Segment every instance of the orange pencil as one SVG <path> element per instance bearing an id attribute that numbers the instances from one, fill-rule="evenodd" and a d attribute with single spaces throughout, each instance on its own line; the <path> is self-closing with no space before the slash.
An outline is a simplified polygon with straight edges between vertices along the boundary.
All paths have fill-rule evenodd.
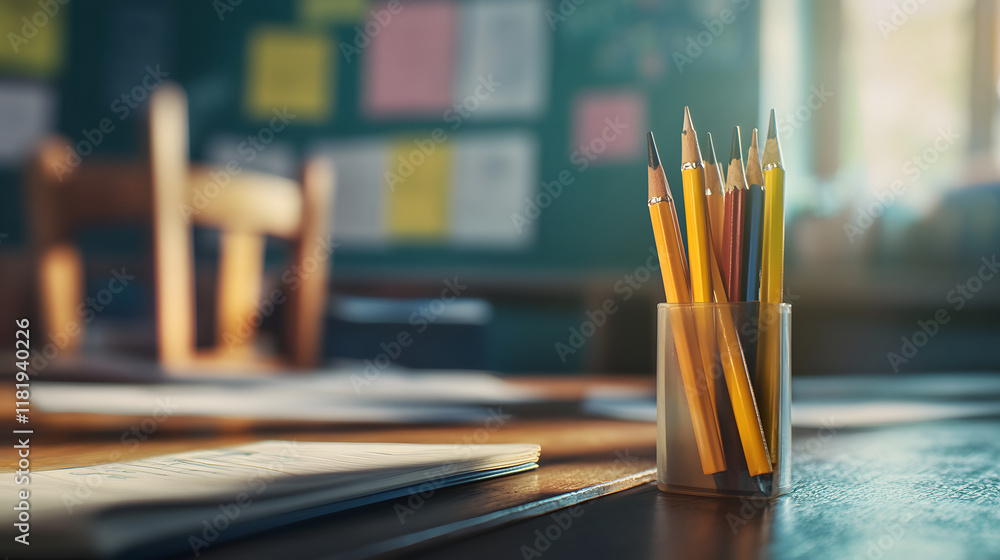
<path id="1" fill-rule="evenodd" d="M 731 239 L 727 259 L 726 273 L 723 279 L 729 301 L 736 302 L 743 300 L 740 289 L 743 272 L 743 252 L 745 211 L 747 184 L 744 176 L 740 127 L 734 127 L 729 167 L 727 174 L 727 188 L 731 189 L 732 203 L 729 208 L 731 213 L 727 216 Z"/>
<path id="2" fill-rule="evenodd" d="M 706 194 L 712 240 L 712 244 L 716 259 L 720 262 L 724 254 L 725 199 L 724 183 L 721 167 L 717 163 L 715 148 L 711 133 L 706 133 L 707 139 L 705 165 L 706 187 Z"/>
<path id="3" fill-rule="evenodd" d="M 725 463 L 715 406 L 708 392 L 702 391 L 701 360 L 697 350 L 700 346 L 690 316 L 681 309 L 673 309 L 670 318 L 683 384 L 704 474 L 714 474 L 725 470 Z M 691 299 L 687 281 L 682 240 L 678 234 L 676 209 L 655 145 L 651 131 L 648 135 L 648 204 L 666 296 L 668 303 L 689 303 Z"/>

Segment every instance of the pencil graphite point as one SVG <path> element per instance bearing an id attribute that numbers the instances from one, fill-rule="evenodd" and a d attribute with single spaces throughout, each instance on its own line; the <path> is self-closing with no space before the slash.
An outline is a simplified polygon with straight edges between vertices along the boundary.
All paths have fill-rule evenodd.
<path id="1" fill-rule="evenodd" d="M 769 125 L 768 130 L 767 139 L 777 139 L 777 134 L 775 118 L 775 112 L 772 108 L 770 112 Z"/>
<path id="2" fill-rule="evenodd" d="M 711 132 L 706 133 L 707 140 L 705 158 L 705 163 L 708 165 L 714 165 L 717 163 L 713 139 Z"/>
<path id="3" fill-rule="evenodd" d="M 669 192 L 669 188 L 665 174 L 661 166 L 652 131 L 647 134 L 648 152 L 648 200 L 659 199 L 670 200 L 671 196 Z"/>
<path id="4" fill-rule="evenodd" d="M 725 181 L 721 166 L 719 166 L 713 139 L 711 133 L 706 133 L 707 138 L 705 158 L 706 176 L 706 194 L 717 195 L 723 195 L 725 191 Z"/>
<path id="5" fill-rule="evenodd" d="M 738 159 L 742 162 L 742 150 L 741 131 L 739 126 L 735 126 L 733 130 L 732 142 L 731 146 L 730 161 Z"/>
<path id="6" fill-rule="evenodd" d="M 685 106 L 684 113 L 684 122 L 682 130 L 682 164 L 699 164 L 703 163 L 696 132 L 691 117 L 689 107 Z"/>
<path id="7" fill-rule="evenodd" d="M 648 167 L 655 170 L 660 167 L 660 163 L 653 134 L 650 130 L 647 135 L 648 155 Z"/>

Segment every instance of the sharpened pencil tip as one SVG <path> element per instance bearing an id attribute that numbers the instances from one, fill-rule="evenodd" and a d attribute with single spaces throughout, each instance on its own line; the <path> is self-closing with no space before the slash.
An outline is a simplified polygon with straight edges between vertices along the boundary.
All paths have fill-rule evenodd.
<path id="1" fill-rule="evenodd" d="M 706 165 L 716 165 L 716 157 L 713 139 L 711 133 L 706 133 L 707 139 L 705 158 Z"/>
<path id="2" fill-rule="evenodd" d="M 780 146 L 776 124 L 774 111 L 772 109 L 767 137 L 761 159 L 761 165 L 765 167 L 782 166 L 782 162 Z"/>
<path id="3" fill-rule="evenodd" d="M 671 200 L 671 196 L 669 190 L 666 177 L 661 166 L 659 157 L 652 132 L 648 132 L 647 136 L 648 146 L 648 200 L 659 199 Z"/>
<path id="4" fill-rule="evenodd" d="M 730 161 L 727 174 L 726 189 L 728 193 L 734 189 L 746 189 L 747 187 L 743 164 L 741 131 L 739 125 L 733 128 L 733 138 L 730 157 Z"/>
<path id="5" fill-rule="evenodd" d="M 682 162 L 686 164 L 701 163 L 703 162 L 701 153 L 695 129 L 694 130 L 689 108 L 685 105 L 684 114 L 684 123 L 682 131 Z"/>
<path id="6" fill-rule="evenodd" d="M 648 155 L 648 167 L 655 170 L 660 167 L 660 163 L 653 133 L 650 130 L 647 135 Z"/>
<path id="7" fill-rule="evenodd" d="M 731 146 L 730 161 L 738 159 L 742 159 L 742 147 L 740 126 L 736 126 L 733 130 L 732 142 Z"/>

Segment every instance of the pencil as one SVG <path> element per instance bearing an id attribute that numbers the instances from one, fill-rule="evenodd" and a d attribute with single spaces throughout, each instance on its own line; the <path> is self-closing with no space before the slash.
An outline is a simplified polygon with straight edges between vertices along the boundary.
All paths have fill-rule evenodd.
<path id="1" fill-rule="evenodd" d="M 763 178 L 760 165 L 757 129 L 753 129 L 746 167 L 746 177 L 749 184 L 746 197 L 745 210 L 742 260 L 744 264 L 740 284 L 744 301 L 760 301 L 760 293 L 764 205 L 766 196 Z"/>
<path id="2" fill-rule="evenodd" d="M 687 231 L 688 257 L 692 303 L 712 303 L 712 287 L 709 260 L 714 259 L 707 212 L 704 165 L 701 155 L 696 134 L 691 124 L 689 108 L 685 107 L 685 118 L 682 133 L 682 182 L 685 207 L 685 219 Z M 714 342 L 714 336 L 710 314 L 706 315 L 700 309 L 694 312 L 700 343 L 700 348 L 707 386 L 713 403 L 716 403 L 716 376 Z"/>
<path id="3" fill-rule="evenodd" d="M 745 205 L 747 186 L 743 166 L 741 132 L 738 126 L 733 131 L 729 168 L 727 172 L 727 189 L 731 190 L 732 203 L 728 208 L 727 222 L 729 226 L 729 250 L 726 256 L 727 261 L 723 278 L 728 298 L 733 302 L 738 302 L 743 300 L 740 284 L 743 267 L 742 257 L 743 247 Z"/>
<path id="4" fill-rule="evenodd" d="M 784 208 L 784 172 L 775 122 L 775 114 L 772 109 L 762 160 L 765 195 L 763 221 L 761 299 L 763 303 L 780 304 L 783 298 Z M 757 375 L 760 379 L 761 405 L 765 434 L 773 449 L 777 450 L 779 429 L 778 407 L 779 401 L 778 389 L 780 342 L 779 328 L 762 328 L 758 352 L 758 364 Z M 772 460 L 777 461 L 778 454 L 775 450 Z"/>
<path id="5" fill-rule="evenodd" d="M 670 316 L 683 384 L 704 474 L 713 474 L 726 470 L 717 416 L 710 395 L 701 388 L 704 381 L 699 376 L 700 357 L 696 350 L 699 346 L 689 314 L 680 309 L 673 309 Z M 686 276 L 682 241 L 678 233 L 676 209 L 657 151 L 653 134 L 648 132 L 648 204 L 666 297 L 668 303 L 689 303 L 691 299 Z"/>
<path id="6" fill-rule="evenodd" d="M 707 141 L 705 165 L 706 187 L 706 193 L 712 241 L 715 258 L 720 262 L 723 257 L 725 214 L 725 200 L 724 181 L 721 168 L 717 163 L 715 148 L 711 133 L 706 133 Z"/>
<path id="7" fill-rule="evenodd" d="M 689 110 L 686 106 L 682 136 L 682 176 L 685 198 L 691 277 L 692 302 L 728 303 L 719 267 L 710 250 L 710 237 L 705 212 L 704 166 Z M 750 474 L 754 476 L 772 471 L 750 381 L 734 323 L 728 310 L 716 306 L 717 338 L 725 380 Z M 709 346 L 705 333 L 712 330 L 711 320 L 699 325 L 699 335 L 703 348 Z"/>

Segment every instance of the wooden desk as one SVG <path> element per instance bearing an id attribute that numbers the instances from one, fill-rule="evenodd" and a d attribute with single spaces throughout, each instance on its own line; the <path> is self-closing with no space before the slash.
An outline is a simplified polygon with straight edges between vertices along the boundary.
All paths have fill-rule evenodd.
<path id="1" fill-rule="evenodd" d="M 878 560 L 932 558 L 1000 558 L 1000 416 L 869 428 L 837 428 L 835 432 L 798 429 L 793 431 L 794 491 L 770 503 L 666 495 L 651 485 L 655 432 L 654 425 L 588 418 L 510 419 L 483 443 L 534 442 L 542 445 L 541 467 L 534 472 L 457 487 L 445 488 L 323 517 L 201 550 L 200 559 L 413 557 L 422 559 L 509 558 L 579 559 L 584 558 L 857 558 Z M 160 435 L 137 448 L 135 457 L 265 438 L 359 441 L 462 442 L 479 426 L 451 426 L 212 434 L 198 438 Z M 91 435 L 87 441 L 37 441 L 37 468 L 100 462 L 122 445 L 115 439 Z"/>

